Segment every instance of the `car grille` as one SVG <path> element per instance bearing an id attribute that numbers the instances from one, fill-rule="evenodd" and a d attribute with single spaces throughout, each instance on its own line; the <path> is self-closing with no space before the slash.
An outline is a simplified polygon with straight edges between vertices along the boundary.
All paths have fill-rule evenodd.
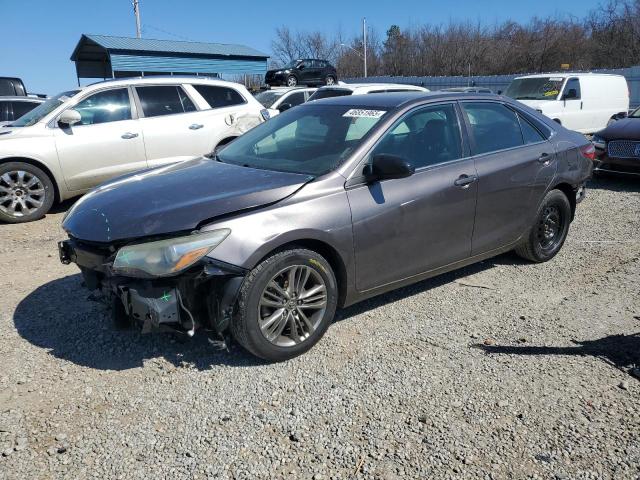
<path id="1" fill-rule="evenodd" d="M 269 80 L 273 79 L 275 76 L 274 72 L 268 72 L 266 75 L 266 79 Z"/>
<path id="2" fill-rule="evenodd" d="M 608 156 L 614 158 L 640 158 L 640 141 L 616 140 L 614 141 L 610 141 L 607 146 Z"/>

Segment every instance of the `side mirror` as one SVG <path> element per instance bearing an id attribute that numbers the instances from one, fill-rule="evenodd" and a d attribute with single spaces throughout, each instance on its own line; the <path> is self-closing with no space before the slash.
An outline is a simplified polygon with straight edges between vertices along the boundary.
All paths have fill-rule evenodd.
<path id="1" fill-rule="evenodd" d="M 563 99 L 576 99 L 578 95 L 577 94 L 577 90 L 572 88 L 573 89 L 570 89 L 564 94 Z"/>
<path id="2" fill-rule="evenodd" d="M 293 106 L 289 103 L 282 103 L 278 108 L 279 111 L 282 112 L 283 112 L 290 109 Z"/>
<path id="3" fill-rule="evenodd" d="M 77 110 L 73 109 L 66 109 L 58 118 L 58 123 L 69 126 L 79 123 L 81 120 L 81 115 Z"/>
<path id="4" fill-rule="evenodd" d="M 365 174 L 367 181 L 372 182 L 377 180 L 394 179 L 409 177 L 415 172 L 415 167 L 411 163 L 399 156 L 388 154 L 377 154 L 373 156 L 370 166 L 368 166 L 368 170 Z"/>

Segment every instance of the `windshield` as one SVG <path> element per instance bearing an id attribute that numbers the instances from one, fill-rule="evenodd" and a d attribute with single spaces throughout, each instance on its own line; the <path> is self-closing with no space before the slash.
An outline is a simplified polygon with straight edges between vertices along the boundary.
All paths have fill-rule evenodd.
<path id="1" fill-rule="evenodd" d="M 255 95 L 256 100 L 258 100 L 265 108 L 269 108 L 286 92 L 276 91 L 263 91 Z"/>
<path id="2" fill-rule="evenodd" d="M 77 94 L 80 90 L 73 90 L 71 91 L 63 92 L 49 99 L 10 124 L 9 127 L 26 127 L 34 125 L 70 98 Z"/>
<path id="3" fill-rule="evenodd" d="M 640 108 L 638 108 L 632 112 L 628 117 L 633 118 L 640 118 Z"/>
<path id="4" fill-rule="evenodd" d="M 348 96 L 352 94 L 352 91 L 348 89 L 318 89 L 314 94 L 309 97 L 309 101 L 322 99 L 324 98 L 328 98 L 344 96 Z"/>
<path id="5" fill-rule="evenodd" d="M 324 105 L 310 105 L 306 104 L 277 116 L 244 134 L 226 147 L 217 156 L 221 162 L 255 168 L 319 176 L 334 170 L 343 163 L 359 145 L 364 137 L 387 112 L 382 110 L 361 108 L 355 109 L 348 106 Z"/>
<path id="6" fill-rule="evenodd" d="M 519 100 L 556 100 L 561 90 L 564 78 L 560 77 L 535 77 L 531 78 L 523 78 L 513 80 L 505 92 L 506 96 Z"/>

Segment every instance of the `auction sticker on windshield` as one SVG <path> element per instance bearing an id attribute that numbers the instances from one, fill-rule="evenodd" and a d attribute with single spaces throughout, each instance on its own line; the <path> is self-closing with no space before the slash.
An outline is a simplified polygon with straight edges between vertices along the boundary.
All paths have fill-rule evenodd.
<path id="1" fill-rule="evenodd" d="M 384 115 L 386 111 L 375 110 L 357 109 L 351 109 L 343 114 L 343 117 L 369 118 L 379 118 Z"/>

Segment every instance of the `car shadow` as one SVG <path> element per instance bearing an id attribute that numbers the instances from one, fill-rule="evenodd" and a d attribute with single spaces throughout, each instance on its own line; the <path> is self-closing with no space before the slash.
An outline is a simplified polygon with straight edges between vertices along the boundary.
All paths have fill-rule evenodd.
<path id="1" fill-rule="evenodd" d="M 79 273 L 43 284 L 28 295 L 17 305 L 13 316 L 14 324 L 19 334 L 32 344 L 47 350 L 51 355 L 83 366 L 101 370 L 125 370 L 143 366 L 145 361 L 163 358 L 175 367 L 189 367 L 204 371 L 214 365 L 239 366 L 253 366 L 266 364 L 235 344 L 231 344 L 229 350 L 222 350 L 211 344 L 206 334 L 196 334 L 192 339 L 180 334 L 167 333 L 143 335 L 136 329 L 116 329 L 105 306 L 100 303 L 87 300 L 88 292 L 81 285 L 82 279 Z"/>
<path id="2" fill-rule="evenodd" d="M 625 372 L 631 374 L 640 380 L 637 374 L 640 363 L 640 332 L 628 335 L 611 335 L 596 340 L 574 341 L 575 346 L 568 346 L 564 347 L 519 345 L 515 346 L 509 346 L 474 344 L 473 347 L 478 348 L 489 354 L 501 354 L 534 356 L 541 355 L 590 356 L 596 357 Z"/>
<path id="3" fill-rule="evenodd" d="M 640 176 L 629 176 L 614 174 L 600 174 L 597 176 L 592 178 L 587 185 L 587 199 L 588 197 L 588 189 L 597 190 L 605 190 L 619 192 L 625 192 L 640 193 Z"/>
<path id="4" fill-rule="evenodd" d="M 63 213 L 69 210 L 80 197 L 73 197 L 75 198 L 68 199 L 64 201 L 59 203 L 55 203 L 50 210 L 49 213 L 54 214 Z"/>
<path id="5" fill-rule="evenodd" d="M 228 349 L 221 350 L 212 344 L 206 334 L 198 333 L 191 339 L 181 334 L 155 334 L 143 335 L 136 329 L 119 329 L 115 327 L 105 306 L 100 303 L 88 300 L 89 294 L 81 285 L 82 279 L 80 274 L 75 274 L 46 283 L 27 295 L 17 306 L 13 315 L 14 325 L 21 336 L 34 345 L 47 350 L 51 355 L 87 367 L 102 370 L 125 370 L 142 366 L 145 362 L 158 358 L 163 358 L 176 367 L 188 366 L 204 371 L 215 365 L 237 366 L 242 367 L 263 365 L 267 363 L 251 355 L 234 342 L 229 342 Z M 336 321 L 345 320 L 367 311 L 423 292 L 500 265 L 520 263 L 520 259 L 513 254 L 509 253 L 482 262 L 377 296 L 337 312 Z M 482 288 L 492 288 L 489 284 Z"/>

